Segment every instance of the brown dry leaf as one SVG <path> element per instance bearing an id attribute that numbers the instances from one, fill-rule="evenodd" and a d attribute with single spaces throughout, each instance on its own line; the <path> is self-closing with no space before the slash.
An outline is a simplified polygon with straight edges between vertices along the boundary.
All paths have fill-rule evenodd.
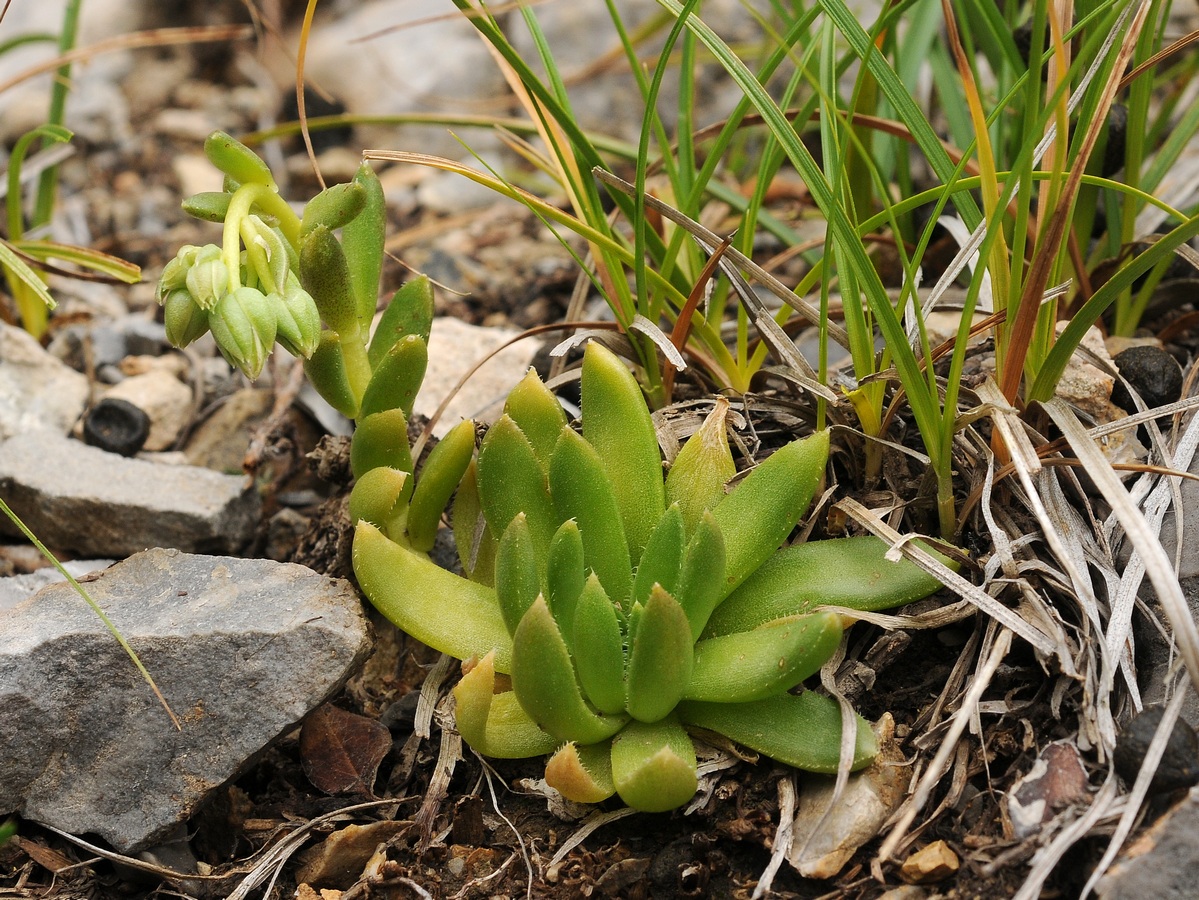
<path id="1" fill-rule="evenodd" d="M 315 787 L 328 794 L 354 794 L 373 799 L 373 786 L 379 765 L 392 745 L 390 731 L 378 722 L 325 703 L 309 716 L 302 728 L 300 738 L 300 756 L 304 773 Z"/>
<path id="2" fill-rule="evenodd" d="M 44 868 L 53 873 L 74 865 L 73 861 L 58 851 L 37 842 L 17 836 L 14 840 L 15 845 L 29 857 Z"/>

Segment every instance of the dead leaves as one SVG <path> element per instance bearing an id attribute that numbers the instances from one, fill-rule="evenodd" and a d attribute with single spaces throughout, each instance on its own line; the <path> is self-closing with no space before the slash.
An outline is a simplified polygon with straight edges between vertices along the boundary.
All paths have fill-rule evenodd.
<path id="1" fill-rule="evenodd" d="M 347 794 L 373 799 L 373 787 L 379 766 L 393 744 L 390 731 L 378 722 L 326 703 L 310 715 L 302 727 L 300 737 L 300 754 L 303 771 L 314 787 L 330 795 Z"/>

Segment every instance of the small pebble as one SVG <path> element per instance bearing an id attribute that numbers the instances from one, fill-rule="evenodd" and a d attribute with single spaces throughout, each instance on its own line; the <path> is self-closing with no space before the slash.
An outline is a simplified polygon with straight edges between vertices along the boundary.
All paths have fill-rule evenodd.
<path id="1" fill-rule="evenodd" d="M 1151 793 L 1165 793 L 1199 784 L 1199 738 L 1188 722 L 1180 718 L 1175 723 L 1160 762 L 1148 788 Z M 1119 775 L 1130 785 L 1135 781 L 1151 741 L 1163 715 L 1163 707 L 1148 707 L 1137 715 L 1123 728 L 1118 737 L 1114 755 L 1115 768 Z"/>
<path id="2" fill-rule="evenodd" d="M 106 397 L 94 405 L 85 416 L 83 426 L 83 436 L 85 443 L 107 451 L 130 457 L 141 451 L 150 433 L 150 418 L 144 411 L 128 401 Z"/>
<path id="3" fill-rule="evenodd" d="M 902 865 L 900 874 L 902 879 L 911 884 L 924 884 L 942 881 L 956 874 L 961 865 L 957 856 L 944 840 L 938 840 L 924 847 L 910 856 Z"/>
<path id="4" fill-rule="evenodd" d="M 1140 396 L 1149 409 L 1154 409 L 1177 401 L 1181 396 L 1183 377 L 1181 368 L 1175 358 L 1159 347 L 1150 345 L 1128 347 L 1116 355 L 1113 360 L 1123 378 L 1127 380 Z M 1128 391 L 1118 380 L 1113 387 L 1111 398 L 1113 403 L 1130 414 L 1138 411 Z"/>

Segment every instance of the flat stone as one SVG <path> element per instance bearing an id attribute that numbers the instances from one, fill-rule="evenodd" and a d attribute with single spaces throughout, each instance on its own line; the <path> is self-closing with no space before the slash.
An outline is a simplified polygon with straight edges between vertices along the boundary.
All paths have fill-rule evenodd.
<path id="1" fill-rule="evenodd" d="M 8 609 L 23 601 L 48 585 L 65 581 L 59 570 L 51 565 L 32 572 L 0 578 L 0 611 Z M 73 560 L 63 563 L 64 568 L 77 580 L 83 576 L 106 568 L 115 562 L 110 559 L 93 559 L 91 560 Z"/>
<path id="2" fill-rule="evenodd" d="M 473 366 L 520 332 L 513 329 L 475 326 L 450 317 L 441 317 L 434 321 L 429 346 L 429 362 L 422 388 L 415 401 L 415 412 L 431 417 L 442 401 Z M 526 374 L 537 348 L 536 341 L 526 340 L 500 350 L 470 377 L 460 392 L 451 400 L 434 429 L 434 435 L 441 437 L 465 417 L 479 421 L 491 421 L 499 416 L 508 393 Z"/>
<path id="3" fill-rule="evenodd" d="M 33 430 L 47 430 L 67 434 L 83 411 L 88 399 L 89 389 L 87 378 L 64 364 L 43 349 L 38 342 L 22 329 L 0 322 L 0 441 Z"/>
<path id="4" fill-rule="evenodd" d="M 1142 835 L 1125 849 L 1119 861 L 1097 884 L 1096 894 L 1101 900 L 1192 900 L 1195 896 L 1195 880 L 1199 865 L 1199 788 L 1195 788 Z"/>
<path id="5" fill-rule="evenodd" d="M 159 548 L 140 553 L 85 582 L 85 588 L 124 635 L 152 675 L 181 725 L 176 729 L 142 677 L 96 615 L 67 584 L 52 585 L 0 614 L 0 733 L 21 738 L 0 743 L 0 809 L 74 834 L 96 834 L 126 854 L 168 839 L 212 791 L 241 772 L 263 750 L 338 690 L 370 650 L 368 625 L 353 587 L 294 564 L 191 555 Z"/>
<path id="6" fill-rule="evenodd" d="M 191 552 L 230 552 L 248 541 L 259 518 L 261 499 L 254 490 L 245 490 L 245 477 L 225 475 L 198 467 L 165 465 L 138 459 L 128 459 L 49 432 L 21 434 L 0 445 L 0 494 L 45 544 L 80 555 L 124 557 L 148 547 L 170 547 Z M 16 534 L 5 518 L 0 527 L 7 534 Z"/>

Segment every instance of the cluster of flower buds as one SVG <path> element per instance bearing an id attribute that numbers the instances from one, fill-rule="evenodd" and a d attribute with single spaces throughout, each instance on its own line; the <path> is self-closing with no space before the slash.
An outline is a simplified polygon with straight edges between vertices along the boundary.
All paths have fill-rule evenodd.
<path id="1" fill-rule="evenodd" d="M 342 339 L 369 322 L 376 297 L 381 238 L 358 254 L 367 259 L 350 274 L 363 273 L 363 299 L 346 314 L 345 285 L 329 291 L 322 271 L 305 278 L 302 261 L 308 239 L 317 231 L 316 240 L 336 244 L 330 253 L 347 270 L 342 244 L 331 232 L 351 223 L 365 207 L 368 189 L 358 182 L 374 176 L 368 172 L 353 183 L 331 187 L 310 201 L 300 218 L 281 197 L 268 167 L 252 150 L 220 131 L 205 141 L 205 155 L 225 176 L 224 191 L 198 194 L 184 201 L 184 208 L 196 217 L 223 224 L 222 244 L 185 245 L 163 271 L 157 290 L 169 341 L 184 347 L 210 331 L 225 358 L 252 379 L 259 375 L 276 341 L 295 356 L 310 360 L 322 343 L 322 318 Z"/>
<path id="2" fill-rule="evenodd" d="M 201 246 L 185 245 L 164 269 L 156 294 L 162 307 L 168 340 L 177 347 L 187 346 L 211 330 L 219 349 L 228 361 L 251 378 L 258 376 L 275 341 L 295 356 L 309 359 L 320 342 L 320 315 L 315 302 L 288 265 L 281 236 L 256 216 L 249 216 L 249 229 L 270 234 L 280 246 L 273 247 L 265 240 L 240 253 L 237 287 L 223 259 L 221 248 L 214 244 Z M 261 255 L 263 268 L 269 272 L 269 280 L 262 277 L 253 261 Z"/>

